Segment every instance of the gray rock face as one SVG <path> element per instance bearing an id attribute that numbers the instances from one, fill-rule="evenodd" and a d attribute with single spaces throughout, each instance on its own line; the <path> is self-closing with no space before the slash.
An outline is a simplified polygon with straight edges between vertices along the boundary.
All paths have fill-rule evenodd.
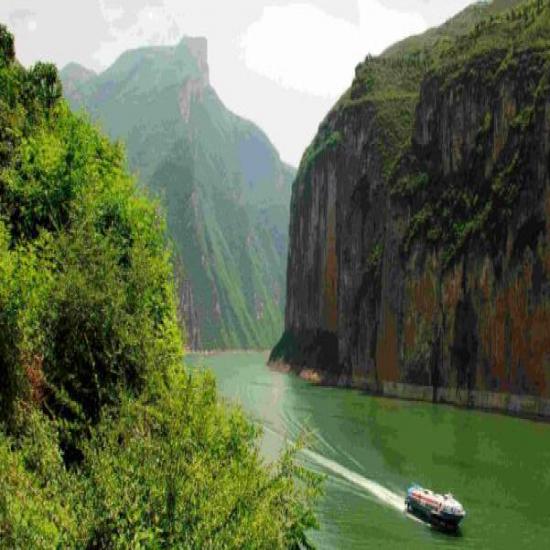
<path id="1" fill-rule="evenodd" d="M 205 85 L 209 83 L 208 49 L 207 39 L 204 37 L 183 37 L 182 42 L 194 58 L 201 75 L 202 75 Z"/>
<path id="2" fill-rule="evenodd" d="M 319 135 L 304 159 L 292 195 L 285 332 L 270 360 L 287 362 L 297 370 L 312 369 L 320 372 L 325 382 L 359 387 L 388 395 L 456 403 L 525 414 L 550 415 L 550 296 L 550 93 L 546 56 L 533 51 L 525 51 L 508 60 L 496 51 L 486 54 L 453 74 L 432 73 L 423 80 L 408 134 L 408 146 L 396 151 L 391 148 L 393 124 L 408 97 L 395 97 L 338 105 L 321 126 Z"/>
<path id="3" fill-rule="evenodd" d="M 187 335 L 186 348 L 192 351 L 198 351 L 202 349 L 200 330 L 200 325 L 191 282 L 189 279 L 183 279 L 180 285 L 178 294 L 179 298 L 179 303 L 178 310 L 180 315 L 183 320 Z"/>
<path id="4" fill-rule="evenodd" d="M 195 61 L 197 69 L 198 75 L 187 77 L 181 88 L 179 95 L 179 104 L 181 116 L 186 123 L 189 123 L 190 119 L 193 102 L 203 102 L 209 85 L 208 46 L 206 38 L 200 37 L 184 37 L 179 47 L 185 46 Z"/>

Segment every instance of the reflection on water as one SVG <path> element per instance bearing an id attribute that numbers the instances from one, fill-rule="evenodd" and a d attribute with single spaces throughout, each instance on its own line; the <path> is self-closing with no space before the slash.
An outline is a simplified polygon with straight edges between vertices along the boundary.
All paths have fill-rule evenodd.
<path id="1" fill-rule="evenodd" d="M 550 537 L 548 505 L 550 494 L 550 425 L 454 408 L 370 397 L 355 391 L 315 387 L 293 376 L 272 371 L 265 366 L 266 355 L 257 353 L 230 353 L 192 358 L 191 363 L 212 369 L 216 375 L 221 394 L 240 403 L 265 429 L 262 451 L 268 460 L 279 453 L 285 438 L 292 440 L 305 430 L 311 433 L 309 448 L 302 456 L 309 466 L 326 474 L 325 495 L 318 509 L 322 530 L 314 535 L 314 541 L 321 548 L 534 548 L 546 548 Z M 457 537 L 448 536 L 410 519 L 402 510 L 406 487 L 414 481 L 439 491 L 452 491 L 467 509 L 468 515 Z"/>

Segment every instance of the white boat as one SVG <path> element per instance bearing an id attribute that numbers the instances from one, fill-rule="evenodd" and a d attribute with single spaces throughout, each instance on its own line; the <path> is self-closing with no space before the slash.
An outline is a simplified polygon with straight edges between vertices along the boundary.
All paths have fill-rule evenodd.
<path id="1" fill-rule="evenodd" d="M 405 505 L 408 512 L 421 516 L 432 524 L 450 530 L 456 530 L 466 514 L 461 503 L 457 501 L 451 493 L 442 495 L 415 484 L 409 487 L 405 501 Z"/>

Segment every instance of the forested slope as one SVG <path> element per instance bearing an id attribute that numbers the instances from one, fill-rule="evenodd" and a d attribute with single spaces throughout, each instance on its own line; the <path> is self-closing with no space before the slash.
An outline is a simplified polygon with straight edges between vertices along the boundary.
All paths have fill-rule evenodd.
<path id="1" fill-rule="evenodd" d="M 258 452 L 258 428 L 246 419 L 241 411 L 220 403 L 212 377 L 188 372 L 183 364 L 183 341 L 177 317 L 171 253 L 160 206 L 145 195 L 127 173 L 125 154 L 84 117 L 74 115 L 61 97 L 62 90 L 55 66 L 39 63 L 27 70 L 16 61 L 12 35 L 0 24 L 0 548 L 189 548 L 296 547 L 305 540 L 305 529 L 315 524 L 310 505 L 318 481 L 295 464 L 291 449 L 273 465 L 265 466 Z"/>

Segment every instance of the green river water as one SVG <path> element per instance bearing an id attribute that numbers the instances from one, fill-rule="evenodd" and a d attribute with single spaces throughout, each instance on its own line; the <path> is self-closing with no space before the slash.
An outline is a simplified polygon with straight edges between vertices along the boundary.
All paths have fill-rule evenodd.
<path id="1" fill-rule="evenodd" d="M 285 438 L 293 439 L 304 430 L 312 431 L 308 450 L 302 456 L 309 466 L 326 475 L 325 494 L 317 508 L 321 529 L 310 536 L 318 548 L 409 548 L 550 549 L 550 425 L 503 416 L 442 406 L 371 397 L 357 391 L 313 386 L 293 375 L 272 371 L 265 366 L 267 355 L 260 353 L 225 353 L 205 356 L 188 356 L 188 362 L 199 368 L 209 368 L 215 373 L 222 396 L 241 404 L 266 429 L 262 449 L 267 460 L 276 456 Z M 403 513 L 403 501 L 407 486 L 413 481 L 440 492 L 452 491 L 467 511 L 467 517 L 456 536 L 441 533 Z"/>

